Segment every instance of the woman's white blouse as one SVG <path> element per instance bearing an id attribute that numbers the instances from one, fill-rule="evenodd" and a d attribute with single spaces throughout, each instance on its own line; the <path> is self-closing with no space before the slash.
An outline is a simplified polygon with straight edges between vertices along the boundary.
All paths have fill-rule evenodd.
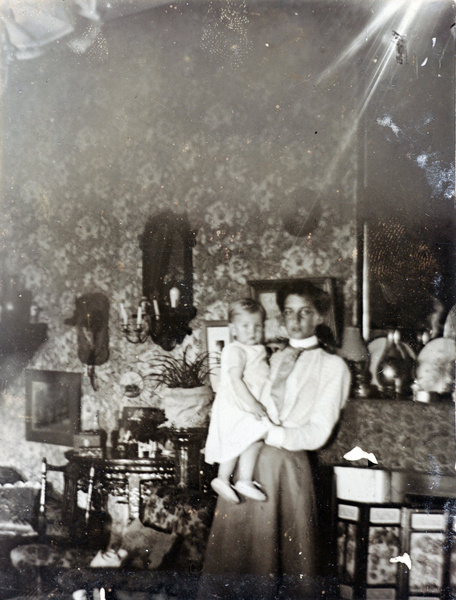
<path id="1" fill-rule="evenodd" d="M 339 418 L 341 410 L 347 401 L 350 385 L 350 372 L 343 359 L 318 348 L 305 351 L 299 357 L 293 370 L 287 380 L 281 406 L 277 406 L 281 426 L 272 426 L 265 440 L 267 444 L 293 451 L 318 449 L 327 442 Z M 269 376 L 262 392 L 261 401 L 267 406 L 271 401 L 271 384 L 280 368 L 282 351 L 279 351 L 272 356 Z"/>

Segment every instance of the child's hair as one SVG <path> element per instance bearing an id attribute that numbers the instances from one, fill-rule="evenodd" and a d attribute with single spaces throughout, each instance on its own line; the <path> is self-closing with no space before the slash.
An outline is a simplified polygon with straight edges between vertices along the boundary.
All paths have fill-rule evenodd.
<path id="1" fill-rule="evenodd" d="M 233 322 L 234 318 L 241 313 L 246 312 L 252 314 L 260 313 L 263 321 L 265 320 L 266 316 L 266 312 L 262 304 L 254 299 L 248 298 L 242 298 L 235 301 L 230 305 L 228 313 L 228 319 L 230 323 Z"/>

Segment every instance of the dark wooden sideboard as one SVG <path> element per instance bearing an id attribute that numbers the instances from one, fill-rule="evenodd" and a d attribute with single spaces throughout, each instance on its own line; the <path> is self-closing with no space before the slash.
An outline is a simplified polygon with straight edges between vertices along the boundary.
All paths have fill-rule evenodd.
<path id="1" fill-rule="evenodd" d="M 91 466 L 95 467 L 94 486 L 99 496 L 98 501 L 105 504 L 108 494 L 123 497 L 129 506 L 130 517 L 135 518 L 139 515 L 142 482 L 168 483 L 171 485 L 175 485 L 175 462 L 173 458 L 161 457 L 156 459 L 146 458 L 120 458 L 116 453 L 109 450 L 104 457 L 94 456 L 71 450 L 64 454 L 68 460 L 65 473 L 65 485 L 63 503 L 64 518 L 70 524 L 74 524 L 77 505 L 77 496 L 80 489 L 87 491 L 88 478 Z"/>

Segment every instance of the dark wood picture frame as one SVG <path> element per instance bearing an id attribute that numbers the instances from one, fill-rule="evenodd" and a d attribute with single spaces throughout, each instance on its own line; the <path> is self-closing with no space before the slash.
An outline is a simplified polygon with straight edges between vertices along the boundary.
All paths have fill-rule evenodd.
<path id="1" fill-rule="evenodd" d="M 279 309 L 276 303 L 276 293 L 283 285 L 292 282 L 310 282 L 322 289 L 328 294 L 331 300 L 331 307 L 325 318 L 325 323 L 329 328 L 336 344 L 340 344 L 341 338 L 342 320 L 340 316 L 340 310 L 337 293 L 337 279 L 332 277 L 310 277 L 306 278 L 300 278 L 269 280 L 252 280 L 248 281 L 251 297 L 259 301 L 264 307 L 266 311 L 265 334 L 265 341 L 270 342 L 280 337 L 279 330 L 281 321 L 281 317 Z"/>
<path id="2" fill-rule="evenodd" d="M 73 435 L 80 432 L 80 412 L 82 381 L 82 373 L 27 369 L 26 374 L 26 440 L 30 441 L 67 446 L 73 446 Z"/>
<path id="3" fill-rule="evenodd" d="M 220 355 L 223 348 L 231 339 L 228 320 L 208 320 L 203 322 L 202 329 L 202 340 L 203 350 L 208 353 L 208 364 L 210 371 L 209 378 L 212 389 L 217 392 L 220 374 Z"/>

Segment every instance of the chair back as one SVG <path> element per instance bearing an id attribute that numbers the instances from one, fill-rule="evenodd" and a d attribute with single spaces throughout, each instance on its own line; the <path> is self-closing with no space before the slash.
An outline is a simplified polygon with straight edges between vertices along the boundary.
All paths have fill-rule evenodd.
<path id="1" fill-rule="evenodd" d="M 40 541 L 43 542 L 46 537 L 46 506 L 48 494 L 48 471 L 65 472 L 65 466 L 48 465 L 47 459 L 43 457 L 41 465 L 40 491 L 37 524 L 37 530 Z"/>
<path id="2" fill-rule="evenodd" d="M 37 522 L 37 530 L 40 542 L 45 542 L 49 537 L 47 529 L 48 520 L 47 519 L 49 488 L 48 474 L 50 471 L 55 472 L 61 472 L 65 477 L 66 469 L 66 465 L 51 465 L 44 457 L 41 464 L 41 477 L 39 502 Z M 89 473 L 86 502 L 83 509 L 84 513 L 84 524 L 83 531 L 79 530 L 81 537 L 86 537 L 88 532 L 90 519 L 95 475 L 95 469 L 93 465 L 89 469 Z M 74 523 L 67 523 L 63 522 L 62 524 L 75 533 L 77 533 Z"/>

